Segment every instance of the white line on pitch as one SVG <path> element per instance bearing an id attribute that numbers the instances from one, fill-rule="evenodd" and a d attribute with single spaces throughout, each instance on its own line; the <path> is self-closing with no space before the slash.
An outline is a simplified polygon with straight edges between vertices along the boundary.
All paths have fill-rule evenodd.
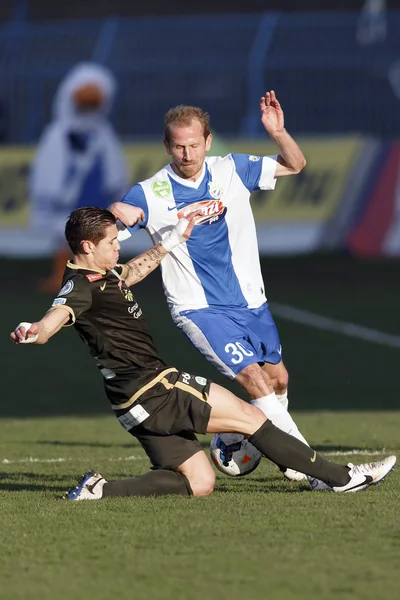
<path id="1" fill-rule="evenodd" d="M 400 348 L 400 336 L 383 332 L 349 322 L 339 320 L 323 316 L 307 311 L 286 305 L 272 302 L 269 305 L 273 314 L 284 319 L 301 324 L 310 326 L 321 330 L 330 331 L 341 334 L 394 348 Z"/>
<path id="2" fill-rule="evenodd" d="M 11 460 L 5 458 L 0 461 L 0 463 L 5 465 L 12 464 L 22 464 L 33 463 L 37 464 L 54 463 L 62 463 L 67 462 L 82 461 L 82 458 L 53 458 L 45 459 L 30 457 L 21 459 Z M 384 447 L 382 450 L 378 450 L 350 449 L 346 451 L 337 451 L 321 452 L 325 456 L 347 456 L 351 455 L 368 456 L 375 456 L 385 454 L 386 450 Z M 148 460 L 146 456 L 135 456 L 111 458 L 99 458 L 95 461 L 101 462 L 105 461 L 112 462 L 128 462 L 133 461 Z"/>
<path id="3" fill-rule="evenodd" d="M 382 450 L 376 451 L 363 450 L 359 449 L 355 449 L 344 451 L 340 451 L 320 452 L 325 456 L 347 456 L 351 455 L 368 456 L 373 456 L 382 455 L 386 453 L 386 449 L 384 447 Z"/>

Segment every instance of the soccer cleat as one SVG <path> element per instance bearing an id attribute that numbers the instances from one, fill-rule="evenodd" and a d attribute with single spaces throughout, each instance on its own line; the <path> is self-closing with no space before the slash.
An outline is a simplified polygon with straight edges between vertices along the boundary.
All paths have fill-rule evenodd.
<path id="1" fill-rule="evenodd" d="M 304 474 L 292 469 L 288 468 L 284 469 L 283 467 L 282 469 L 280 469 L 283 474 L 288 480 L 295 481 L 299 481 L 306 480 L 307 476 Z"/>
<path id="2" fill-rule="evenodd" d="M 371 485 L 375 485 L 382 481 L 389 472 L 393 469 L 397 459 L 392 455 L 380 461 L 358 465 L 348 464 L 349 469 L 350 481 L 345 486 L 335 487 L 332 488 L 334 492 L 356 492 L 364 490 Z"/>
<path id="3" fill-rule="evenodd" d="M 313 477 L 307 477 L 308 480 L 310 484 L 312 492 L 313 491 L 333 491 L 332 487 L 327 484 L 324 482 Z"/>
<path id="4" fill-rule="evenodd" d="M 93 470 L 89 470 L 86 474 L 82 476 L 77 485 L 77 486 L 71 489 L 65 494 L 64 498 L 70 500 L 78 501 L 83 500 L 96 500 L 102 498 L 102 493 L 103 485 L 107 482 L 100 474 Z"/>
<path id="5" fill-rule="evenodd" d="M 294 481 L 301 481 L 308 480 L 312 491 L 332 491 L 331 487 L 322 481 L 310 476 L 308 476 L 292 469 L 281 470 L 282 472 L 287 479 Z"/>

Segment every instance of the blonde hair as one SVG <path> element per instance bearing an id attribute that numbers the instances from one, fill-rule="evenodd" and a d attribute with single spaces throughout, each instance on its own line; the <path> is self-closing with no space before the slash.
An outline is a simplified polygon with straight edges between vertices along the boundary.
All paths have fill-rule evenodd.
<path id="1" fill-rule="evenodd" d="M 165 128 L 164 137 L 165 141 L 169 144 L 171 139 L 170 130 L 171 126 L 190 126 L 192 120 L 198 120 L 203 127 L 203 135 L 206 140 L 210 133 L 209 126 L 209 114 L 198 107 L 185 105 L 178 105 L 167 112 L 164 119 Z"/>

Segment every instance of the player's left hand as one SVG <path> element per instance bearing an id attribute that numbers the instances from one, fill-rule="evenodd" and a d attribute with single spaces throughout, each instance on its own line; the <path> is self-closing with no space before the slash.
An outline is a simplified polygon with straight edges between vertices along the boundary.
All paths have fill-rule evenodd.
<path id="1" fill-rule="evenodd" d="M 270 92 L 266 92 L 264 96 L 260 98 L 261 121 L 265 129 L 271 136 L 278 133 L 282 133 L 284 130 L 284 114 L 279 102 L 276 97 L 275 93 L 272 89 Z"/>

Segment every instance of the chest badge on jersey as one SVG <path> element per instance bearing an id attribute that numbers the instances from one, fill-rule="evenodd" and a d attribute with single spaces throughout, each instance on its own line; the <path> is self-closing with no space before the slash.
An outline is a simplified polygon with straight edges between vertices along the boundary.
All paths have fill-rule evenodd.
<path id="1" fill-rule="evenodd" d="M 133 295 L 130 289 L 126 287 L 123 286 L 123 282 L 121 281 L 119 281 L 118 286 L 122 294 L 127 301 L 132 302 L 134 299 Z"/>
<path id="2" fill-rule="evenodd" d="M 212 225 L 218 223 L 222 219 L 223 219 L 227 210 L 222 201 L 218 200 L 206 200 L 190 204 L 178 212 L 178 218 L 186 217 L 190 213 L 197 210 L 200 210 L 202 214 L 195 218 L 195 225 Z"/>
<path id="3" fill-rule="evenodd" d="M 224 190 L 223 189 L 217 182 L 212 181 L 208 182 L 209 192 L 212 198 L 219 200 L 223 194 Z"/>

